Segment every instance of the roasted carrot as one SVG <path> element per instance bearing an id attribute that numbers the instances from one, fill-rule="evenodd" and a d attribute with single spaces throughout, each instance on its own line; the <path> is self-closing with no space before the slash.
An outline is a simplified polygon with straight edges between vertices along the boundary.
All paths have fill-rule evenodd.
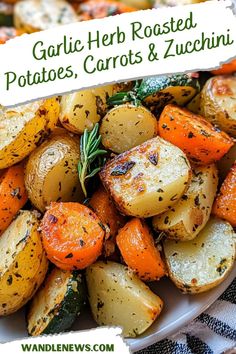
<path id="1" fill-rule="evenodd" d="M 232 139 L 225 133 L 216 128 L 209 122 L 199 115 L 197 115 L 185 109 L 184 109 L 171 104 L 165 107 L 159 119 L 159 133 L 161 137 L 177 146 L 185 152 L 188 158 L 190 158 L 194 163 L 199 164 L 206 165 L 221 159 L 234 144 Z"/>
<path id="2" fill-rule="evenodd" d="M 121 14 L 121 13 L 137 11 L 137 9 L 115 1 L 111 0 L 89 0 L 84 3 L 80 4 L 77 11 L 79 15 L 80 20 L 86 20 L 102 18 L 113 15 Z"/>
<path id="3" fill-rule="evenodd" d="M 125 224 L 125 217 L 120 214 L 114 205 L 108 194 L 105 189 L 101 186 L 92 196 L 92 197 L 89 202 L 89 207 L 90 205 L 92 209 L 100 219 L 102 223 L 108 226 L 108 230 L 107 239 L 110 235 L 112 239 L 113 238 L 117 235 L 118 230 Z"/>
<path id="4" fill-rule="evenodd" d="M 223 183 L 220 189 L 219 195 L 217 197 L 214 203 L 212 213 L 218 217 L 224 219 L 228 221 L 232 224 L 232 226 L 236 227 L 236 162 L 235 162 Z"/>
<path id="5" fill-rule="evenodd" d="M 236 72 L 236 59 L 226 64 L 224 64 L 218 69 L 211 71 L 213 73 L 211 74 L 218 75 L 231 74 L 235 72 Z"/>
<path id="6" fill-rule="evenodd" d="M 59 203 L 53 202 L 50 205 L 43 218 L 41 226 L 43 243 L 47 256 L 51 262 L 60 268 L 65 270 L 82 269 L 94 263 L 102 251 L 103 240 L 105 236 L 104 226 L 94 212 L 84 205 L 77 203 Z"/>
<path id="7" fill-rule="evenodd" d="M 104 242 L 104 253 L 105 257 L 109 257 L 115 253 L 116 247 L 115 249 L 116 243 L 116 236 L 120 228 L 124 226 L 125 222 L 125 218 L 120 214 L 114 205 L 105 189 L 101 186 L 92 196 L 90 200 L 89 205 L 99 218 L 106 228 L 106 239 Z"/>
<path id="8" fill-rule="evenodd" d="M 154 243 L 154 240 L 148 227 L 143 220 L 136 218 L 132 218 L 123 228 L 119 230 L 116 241 L 125 262 L 131 270 L 133 270 L 142 280 L 147 281 L 154 281 L 159 279 L 165 275 L 165 268 L 159 252 Z"/>
<path id="9" fill-rule="evenodd" d="M 0 180 L 0 234 L 8 227 L 15 216 L 22 207 L 23 207 L 27 200 L 27 194 L 24 183 L 24 168 L 22 164 L 16 165 L 9 168 L 2 173 Z"/>

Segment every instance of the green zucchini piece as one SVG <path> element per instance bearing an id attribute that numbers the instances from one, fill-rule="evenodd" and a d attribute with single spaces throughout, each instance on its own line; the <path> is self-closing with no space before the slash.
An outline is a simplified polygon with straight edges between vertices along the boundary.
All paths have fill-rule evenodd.
<path id="1" fill-rule="evenodd" d="M 54 268 L 45 280 L 43 285 L 36 294 L 30 304 L 27 315 L 27 329 L 30 336 L 37 336 L 43 334 L 51 334 L 63 332 L 71 328 L 85 302 L 86 298 L 85 285 L 80 274 L 74 271 L 72 272 Z"/>
<path id="2" fill-rule="evenodd" d="M 151 110 L 155 115 L 155 113 L 159 114 L 162 108 L 167 104 L 172 103 L 181 106 L 185 106 L 200 90 L 200 84 L 198 79 L 199 75 L 197 74 L 180 74 L 176 75 L 164 75 L 145 78 L 141 81 L 136 81 L 136 83 L 132 90 L 125 92 L 119 92 L 108 98 L 107 102 L 108 106 L 118 105 L 129 102 L 137 106 L 142 104 Z"/>
<path id="3" fill-rule="evenodd" d="M 173 103 L 183 107 L 186 104 L 200 91 L 200 87 L 199 82 L 197 78 L 193 77 L 189 74 L 180 74 L 178 75 L 166 75 L 151 77 L 143 79 L 137 91 L 137 95 L 140 100 L 144 102 L 147 106 L 155 106 L 155 108 L 160 108 L 164 107 L 167 103 Z"/>
<path id="4" fill-rule="evenodd" d="M 0 27 L 3 26 L 13 26 L 13 7 L 12 5 L 0 2 Z"/>

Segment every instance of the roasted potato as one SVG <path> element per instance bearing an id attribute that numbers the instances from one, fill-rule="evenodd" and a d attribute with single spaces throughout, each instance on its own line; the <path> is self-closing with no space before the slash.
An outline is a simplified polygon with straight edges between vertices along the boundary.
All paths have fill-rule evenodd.
<path id="1" fill-rule="evenodd" d="M 1 127 L 0 132 L 0 169 L 3 169 L 17 163 L 22 160 L 32 152 L 43 140 L 54 128 L 58 120 L 60 106 L 57 98 L 49 98 L 51 99 L 42 100 L 12 108 L 8 108 L 0 107 L 0 123 Z"/>
<path id="2" fill-rule="evenodd" d="M 172 207 L 184 193 L 188 186 L 191 175 L 191 169 L 188 161 L 185 155 L 181 150 L 170 143 L 158 137 L 156 137 L 110 160 L 104 167 L 100 173 L 100 177 L 105 187 L 113 199 L 117 207 L 123 214 L 138 217 L 150 217 L 161 213 Z"/>
<path id="3" fill-rule="evenodd" d="M 79 144 L 79 139 L 68 135 L 66 131 L 52 135 L 50 139 L 46 141 L 31 154 L 28 160 L 25 171 L 25 184 L 28 194 L 30 200 L 40 211 L 44 211 L 51 201 L 82 201 L 84 197 L 79 181 L 77 168 L 80 157 Z"/>
<path id="4" fill-rule="evenodd" d="M 55 27 L 59 25 L 63 25 L 78 21 L 78 18 L 72 6 L 67 2 L 63 0 L 52 0 L 48 1 L 32 0 L 24 0 L 26 1 L 21 1 L 16 4 L 14 10 L 14 23 L 16 28 L 21 30 L 27 33 L 30 33 Z"/>
<path id="5" fill-rule="evenodd" d="M 204 292 L 216 286 L 226 278 L 233 266 L 235 258 L 235 234 L 233 229 L 229 223 L 213 217 L 208 222 L 206 226 L 194 240 L 185 242 L 168 240 L 164 241 L 163 247 L 167 266 L 170 278 L 182 292 L 191 294 Z"/>
<path id="6" fill-rule="evenodd" d="M 145 331 L 155 320 L 159 315 L 163 307 L 163 301 L 155 294 L 134 274 L 123 265 L 112 262 L 98 262 L 86 269 L 86 277 L 88 289 L 90 306 L 95 320 L 100 325 L 105 325 L 122 326 L 124 337 L 135 337 Z"/>
<path id="7" fill-rule="evenodd" d="M 141 144 L 146 141 L 156 136 L 158 131 L 158 125 L 157 121 L 155 117 L 149 110 L 142 106 L 137 107 L 129 104 L 130 105 L 121 105 L 114 108 L 109 111 L 103 119 L 100 128 L 100 133 L 102 137 L 102 143 L 106 149 L 108 149 L 116 153 L 121 153 Z"/>
<path id="8" fill-rule="evenodd" d="M 216 76 L 209 79 L 206 83 L 201 93 L 201 109 L 202 115 L 212 123 L 224 131 L 228 133 L 234 137 L 236 137 L 236 112 L 235 108 L 236 92 L 236 76 L 228 76 Z"/>
<path id="9" fill-rule="evenodd" d="M 216 166 L 213 163 L 213 165 L 197 167 L 193 169 L 193 175 L 189 186 L 186 192 L 181 198 L 171 209 L 164 213 L 153 218 L 153 225 L 154 229 L 165 232 L 168 238 L 182 241 L 193 240 L 206 224 L 209 218 L 217 189 L 218 179 Z"/>
<path id="10" fill-rule="evenodd" d="M 91 130 L 98 121 L 105 115 L 107 106 L 106 103 L 106 98 L 110 95 L 112 95 L 113 89 L 113 85 L 107 86 L 90 89 L 77 92 L 67 95 L 63 96 L 61 102 L 61 108 L 60 121 L 63 126 L 70 131 L 74 133 L 81 134 L 83 133 L 85 129 Z"/>
<path id="11" fill-rule="evenodd" d="M 39 222 L 34 212 L 26 211 L 22 211 L 3 234 L 0 239 L 0 248 L 1 252 L 0 263 L 0 316 L 8 315 L 16 311 L 20 308 L 31 298 L 43 281 L 47 271 L 48 262 L 43 249 L 39 232 Z"/>

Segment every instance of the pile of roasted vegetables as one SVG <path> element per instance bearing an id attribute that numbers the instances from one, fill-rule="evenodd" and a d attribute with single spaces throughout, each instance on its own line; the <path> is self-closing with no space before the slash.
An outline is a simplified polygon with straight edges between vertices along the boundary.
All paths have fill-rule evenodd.
<path id="1" fill-rule="evenodd" d="M 9 109 L 0 107 L 0 317 L 11 314 L 26 305 L 28 334 L 35 336 L 45 333 L 56 333 L 70 329 L 85 303 L 89 304 L 95 321 L 100 325 L 118 325 L 124 328 L 124 336 L 133 337 L 141 334 L 154 322 L 161 312 L 165 299 L 161 300 L 146 284 L 168 276 L 183 293 L 194 294 L 209 290 L 223 281 L 233 267 L 235 255 L 236 200 L 236 92 L 236 60 L 211 73 L 196 73 L 154 77 L 96 88 L 43 100 Z M 101 1 L 26 0 L 0 2 L 0 32 L 1 43 L 21 33 L 37 31 L 68 22 L 101 17 L 152 6 L 149 0 Z M 159 6 L 170 5 L 169 1 L 159 1 Z M 172 1 L 172 5 L 186 2 Z"/>

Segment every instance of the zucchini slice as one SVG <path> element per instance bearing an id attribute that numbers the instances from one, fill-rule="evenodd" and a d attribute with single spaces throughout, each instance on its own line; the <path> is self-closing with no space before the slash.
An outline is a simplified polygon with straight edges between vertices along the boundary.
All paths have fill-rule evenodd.
<path id="1" fill-rule="evenodd" d="M 139 99 L 144 102 L 147 106 L 153 106 L 157 109 L 160 109 L 169 103 L 173 103 L 183 107 L 187 103 L 198 93 L 200 89 L 199 80 L 189 74 L 182 74 L 180 75 L 173 75 L 169 76 L 167 75 L 151 77 L 143 79 L 137 91 Z"/>
<path id="2" fill-rule="evenodd" d="M 85 302 L 85 287 L 80 274 L 76 272 L 65 271 L 60 269 L 54 268 L 45 281 L 43 285 L 37 293 L 30 304 L 27 315 L 27 329 L 30 336 L 37 336 L 43 334 L 50 334 L 59 333 L 67 330 L 71 327 Z"/>

